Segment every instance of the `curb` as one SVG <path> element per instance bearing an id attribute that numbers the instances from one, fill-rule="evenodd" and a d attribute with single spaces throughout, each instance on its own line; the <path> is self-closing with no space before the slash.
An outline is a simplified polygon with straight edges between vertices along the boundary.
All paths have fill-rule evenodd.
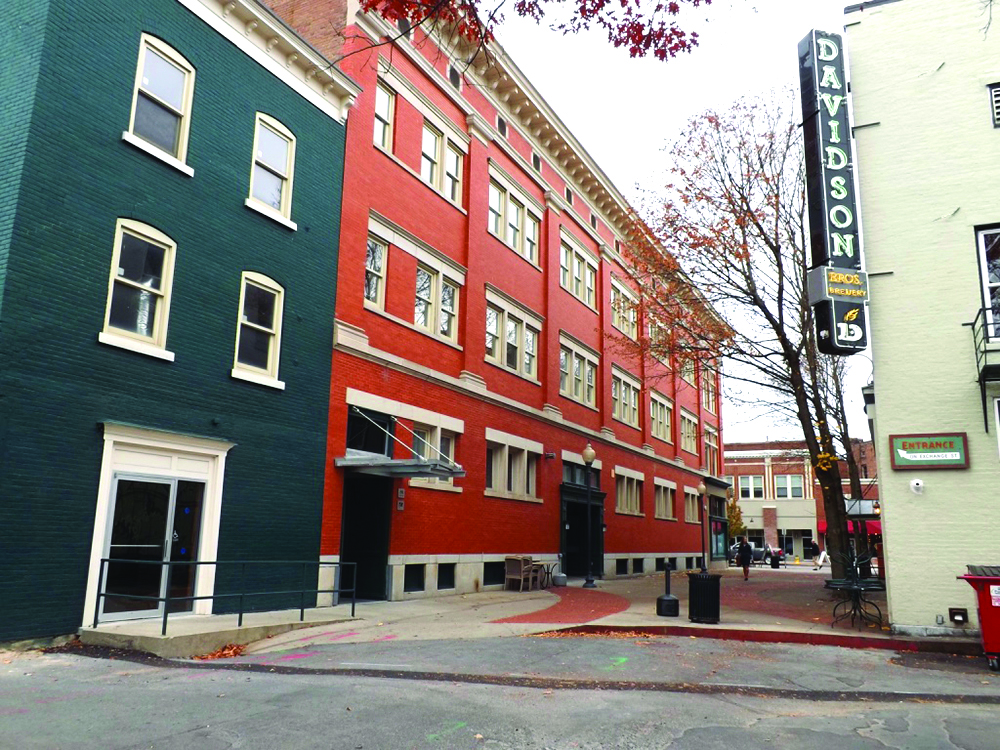
<path id="1" fill-rule="evenodd" d="M 827 646 L 858 649 L 878 649 L 907 652 L 936 653 L 966 656 L 983 656 L 982 646 L 977 640 L 941 639 L 925 639 L 890 637 L 873 637 L 864 635 L 803 632 L 786 632 L 729 628 L 674 626 L 645 626 L 581 625 L 546 632 L 563 634 L 602 635 L 627 632 L 639 635 L 661 637 L 665 636 L 692 637 L 762 643 Z"/>

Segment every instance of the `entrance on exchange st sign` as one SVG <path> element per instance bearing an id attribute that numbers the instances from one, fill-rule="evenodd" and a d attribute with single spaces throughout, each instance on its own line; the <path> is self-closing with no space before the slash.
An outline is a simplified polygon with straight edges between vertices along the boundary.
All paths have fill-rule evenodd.
<path id="1" fill-rule="evenodd" d="M 113 478 L 111 520 L 103 557 L 109 559 L 102 584 L 101 619 L 107 620 L 162 616 L 164 603 L 155 599 L 165 597 L 168 590 L 172 599 L 169 606 L 170 613 L 193 611 L 193 601 L 172 598 L 193 596 L 198 572 L 195 565 L 175 565 L 167 575 L 167 566 L 156 564 L 167 561 L 182 563 L 197 561 L 201 537 L 205 486 L 203 482 L 115 473 Z"/>

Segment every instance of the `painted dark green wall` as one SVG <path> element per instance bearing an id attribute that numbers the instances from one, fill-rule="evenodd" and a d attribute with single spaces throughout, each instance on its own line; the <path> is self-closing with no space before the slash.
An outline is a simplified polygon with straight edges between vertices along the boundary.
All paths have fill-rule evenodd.
<path id="1" fill-rule="evenodd" d="M 101 421 L 116 421 L 237 442 L 227 458 L 218 559 L 318 559 L 344 141 L 344 127 L 305 101 L 174 0 L 50 0 L 7 265 L 0 344 L 0 609 L 0 640 L 73 632 L 80 625 L 95 514 L 103 437 Z M 156 226 L 177 242 L 167 346 L 177 357 L 172 363 L 97 343 L 104 316 L 115 223 L 122 216 Z M 161 37 L 196 66 L 196 79 L 187 163 L 196 173 L 190 178 L 120 140 L 128 122 L 141 32 Z M 265 273 L 285 288 L 280 374 L 287 390 L 280 391 L 231 378 L 241 271 Z M 271 114 L 298 136 L 292 214 L 297 233 L 246 208 L 256 111 Z M 31 85 L 13 86 L 18 102 L 31 94 Z M 7 102 L 11 76 L 3 76 L 0 100 Z M 230 577 L 221 573 L 216 591 L 231 590 Z M 0 232 L 11 207 L 0 203 Z M 24 3 L 43 10 L 46 2 Z"/>

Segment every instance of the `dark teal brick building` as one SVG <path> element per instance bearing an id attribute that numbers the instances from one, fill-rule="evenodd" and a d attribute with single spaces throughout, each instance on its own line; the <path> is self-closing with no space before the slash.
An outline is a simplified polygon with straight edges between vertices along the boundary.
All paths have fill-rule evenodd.
<path id="1" fill-rule="evenodd" d="M 100 591 L 102 619 L 148 616 L 158 612 L 157 598 L 231 594 L 240 584 L 237 568 L 186 565 L 198 560 L 318 560 L 346 117 L 358 89 L 258 3 L 208 0 L 11 0 L 0 17 L 0 212 L 0 641 L 72 633 L 92 618 Z M 249 584 L 262 588 L 301 584 L 302 573 L 272 565 L 248 568 Z M 171 611 L 219 612 L 235 608 L 234 599 L 171 602 Z M 174 561 L 170 575 L 155 562 Z"/>

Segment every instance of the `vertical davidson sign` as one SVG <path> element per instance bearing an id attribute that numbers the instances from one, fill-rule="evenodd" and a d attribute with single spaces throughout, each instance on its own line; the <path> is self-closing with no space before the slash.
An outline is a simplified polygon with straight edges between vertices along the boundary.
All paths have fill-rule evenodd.
<path id="1" fill-rule="evenodd" d="M 867 300 L 867 280 L 862 270 L 860 241 L 858 231 L 846 78 L 841 36 L 813 30 L 798 46 L 809 213 L 811 257 L 809 275 L 810 303 L 814 309 L 820 351 L 830 354 L 851 354 L 864 350 L 868 344 L 865 304 Z M 865 292 L 850 296 L 829 293 L 829 278 L 843 276 Z"/>

